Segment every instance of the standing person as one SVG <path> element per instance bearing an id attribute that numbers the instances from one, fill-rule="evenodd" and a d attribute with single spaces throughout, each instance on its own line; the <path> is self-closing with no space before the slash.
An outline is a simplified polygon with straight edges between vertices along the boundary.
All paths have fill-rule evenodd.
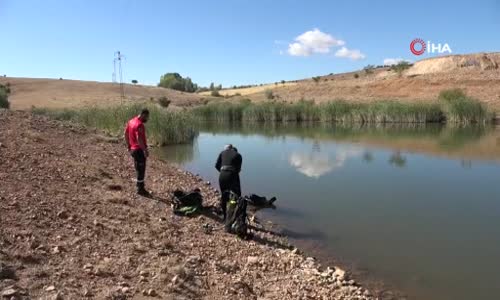
<path id="1" fill-rule="evenodd" d="M 239 172 L 240 174 L 242 163 L 242 157 L 234 146 L 230 144 L 225 146 L 225 148 L 219 155 L 216 162 L 215 167 L 220 173 L 219 178 L 219 182 L 221 194 L 221 203 L 220 203 L 223 215 L 224 221 L 226 218 L 226 205 L 229 198 L 229 191 L 233 192 L 239 196 L 241 196 L 241 190 Z"/>
<path id="2" fill-rule="evenodd" d="M 128 121 L 125 130 L 124 135 L 128 150 L 134 160 L 134 163 L 137 175 L 137 194 L 144 196 L 150 196 L 150 193 L 145 188 L 144 180 L 146 168 L 146 160 L 149 155 L 146 136 L 146 132 L 144 124 L 147 123 L 149 117 L 149 113 L 148 109 L 143 109 L 139 115 Z"/>

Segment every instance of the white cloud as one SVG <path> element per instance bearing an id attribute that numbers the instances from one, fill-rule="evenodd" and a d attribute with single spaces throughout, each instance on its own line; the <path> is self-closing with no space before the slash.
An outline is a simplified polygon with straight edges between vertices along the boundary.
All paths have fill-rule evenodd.
<path id="1" fill-rule="evenodd" d="M 341 46 L 345 45 L 344 41 L 335 38 L 329 34 L 322 32 L 317 28 L 310 31 L 304 33 L 295 38 L 295 42 L 290 44 L 288 48 L 288 53 L 293 56 L 308 56 L 315 53 L 325 54 L 329 53 L 332 47 Z"/>
<path id="2" fill-rule="evenodd" d="M 293 152 L 289 157 L 289 162 L 291 166 L 295 168 L 298 172 L 303 174 L 308 177 L 318 178 L 337 169 L 339 169 L 343 167 L 345 163 L 349 158 L 356 157 L 361 155 L 361 149 L 353 148 L 348 149 L 340 149 L 336 154 L 333 160 L 331 158 L 328 154 L 308 153 Z"/>
<path id="3" fill-rule="evenodd" d="M 344 58 L 348 58 L 352 60 L 361 60 L 365 58 L 366 56 L 358 50 L 356 49 L 351 50 L 345 47 L 342 47 L 342 48 L 336 51 L 335 56 L 338 57 Z"/>
<path id="4" fill-rule="evenodd" d="M 384 65 L 389 65 L 389 66 L 398 64 L 399 63 L 404 61 L 408 62 L 412 62 L 411 61 L 401 58 L 385 58 L 383 62 Z"/>

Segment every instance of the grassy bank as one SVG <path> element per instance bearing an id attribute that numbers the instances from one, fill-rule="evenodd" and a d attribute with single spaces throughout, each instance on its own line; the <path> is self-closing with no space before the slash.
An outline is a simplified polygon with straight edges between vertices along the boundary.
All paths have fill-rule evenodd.
<path id="1" fill-rule="evenodd" d="M 300 101 L 292 104 L 274 101 L 255 104 L 248 101 L 241 101 L 237 103 L 223 102 L 213 103 L 194 109 L 193 113 L 201 119 L 211 121 L 233 121 L 276 122 L 319 122 L 356 123 L 420 123 L 443 122 L 466 124 L 479 123 L 484 124 L 490 122 L 493 116 L 481 103 L 468 97 L 459 90 L 444 91 L 435 103 L 406 103 L 394 101 L 380 101 L 369 103 L 353 103 L 339 100 L 315 105 L 312 101 Z"/>
<path id="2" fill-rule="evenodd" d="M 94 107 L 78 109 L 70 109 L 58 110 L 37 108 L 33 108 L 33 113 L 38 114 L 45 115 L 58 120 L 71 121 L 93 128 L 99 129 L 113 135 L 121 135 L 128 120 L 139 113 L 144 106 L 137 104 L 135 105 L 127 105 L 116 107 L 102 108 Z M 150 118 L 147 125 L 148 137 L 150 143 L 160 145 L 183 143 L 191 142 L 196 135 L 194 120 L 191 115 L 184 113 L 171 112 L 153 105 L 147 106 L 150 111 Z"/>

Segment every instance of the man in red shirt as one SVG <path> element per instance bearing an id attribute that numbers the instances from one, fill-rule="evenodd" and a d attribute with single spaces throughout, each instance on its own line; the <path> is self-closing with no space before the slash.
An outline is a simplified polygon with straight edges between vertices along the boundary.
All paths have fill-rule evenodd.
<path id="1" fill-rule="evenodd" d="M 137 194 L 144 196 L 150 196 L 149 192 L 145 188 L 144 182 L 146 166 L 146 160 L 149 155 L 146 137 L 146 133 L 144 124 L 148 121 L 149 116 L 149 112 L 147 109 L 143 109 L 138 117 L 137 116 L 128 121 L 125 130 L 124 135 L 128 150 L 131 155 L 134 159 L 134 163 L 137 175 Z"/>

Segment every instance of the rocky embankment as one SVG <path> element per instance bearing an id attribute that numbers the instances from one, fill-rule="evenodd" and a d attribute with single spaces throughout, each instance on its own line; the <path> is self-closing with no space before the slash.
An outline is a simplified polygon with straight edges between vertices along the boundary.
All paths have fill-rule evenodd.
<path id="1" fill-rule="evenodd" d="M 79 126 L 57 122 L 23 112 L 0 111 L 0 299 L 282 299 L 375 299 L 341 269 L 323 268 L 312 258 L 307 258 L 289 246 L 286 240 L 271 229 L 255 223 L 255 239 L 246 242 L 223 232 L 217 217 L 207 208 L 204 214 L 191 218 L 175 216 L 168 204 L 170 193 L 176 189 L 200 188 L 204 197 L 204 205 L 210 207 L 216 203 L 218 195 L 216 190 L 200 178 L 153 158 L 149 162 L 147 176 L 149 187 L 155 194 L 155 200 L 136 196 L 134 190 L 132 162 L 121 143 Z"/>

